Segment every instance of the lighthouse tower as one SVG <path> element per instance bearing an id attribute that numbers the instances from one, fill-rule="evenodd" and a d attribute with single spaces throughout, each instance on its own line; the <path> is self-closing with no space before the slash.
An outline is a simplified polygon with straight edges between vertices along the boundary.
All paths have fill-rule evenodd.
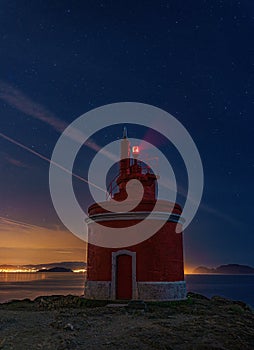
<path id="1" fill-rule="evenodd" d="M 121 300 L 141 299 L 146 300 L 181 300 L 186 298 L 186 287 L 184 279 L 183 248 L 182 233 L 176 233 L 176 224 L 181 225 L 181 215 L 182 211 L 180 206 L 164 200 L 156 200 L 156 184 L 157 176 L 148 168 L 138 161 L 139 147 L 133 145 L 132 150 L 133 158 L 130 157 L 130 144 L 127 137 L 127 130 L 124 129 L 123 138 L 121 142 L 121 159 L 119 163 L 119 174 L 116 180 L 117 192 L 111 194 L 113 199 L 120 202 L 127 198 L 126 184 L 131 180 L 139 180 L 143 187 L 144 191 L 142 199 L 138 205 L 129 212 L 109 212 L 97 203 L 91 205 L 88 209 L 89 217 L 86 222 L 88 226 L 89 237 L 93 236 L 94 222 L 112 228 L 119 228 L 137 224 L 149 216 L 149 220 L 162 220 L 163 214 L 167 219 L 163 226 L 151 237 L 140 243 L 131 246 L 119 248 L 105 248 L 88 242 L 87 253 L 87 279 L 85 285 L 85 297 L 90 299 Z M 153 212 L 155 203 L 159 204 L 159 212 Z"/>

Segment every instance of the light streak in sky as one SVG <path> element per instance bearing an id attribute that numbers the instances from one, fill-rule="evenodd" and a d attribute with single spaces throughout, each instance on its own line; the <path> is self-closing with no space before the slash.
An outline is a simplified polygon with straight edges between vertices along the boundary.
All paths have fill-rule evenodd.
<path id="1" fill-rule="evenodd" d="M 28 115 L 47 124 L 59 133 L 62 134 L 67 127 L 68 127 L 68 123 L 60 119 L 56 116 L 50 111 L 42 105 L 35 102 L 21 91 L 9 84 L 1 80 L 0 81 L 0 98 L 2 100 L 23 113 Z M 86 146 L 93 150 L 97 152 L 102 151 L 100 152 L 110 159 L 117 161 L 118 159 L 116 155 L 110 153 L 105 150 L 101 150 L 101 147 L 92 140 L 88 141 L 86 136 L 78 130 L 73 128 L 68 128 L 68 137 L 77 142 L 83 144 L 86 139 L 86 145 Z"/>
<path id="2" fill-rule="evenodd" d="M 3 222 L 5 224 L 10 224 L 15 225 L 20 227 L 21 226 L 28 228 L 43 229 L 44 229 L 43 227 L 39 226 L 38 226 L 24 222 L 16 220 L 11 219 L 8 217 L 6 217 L 0 216 L 0 226 Z"/>
<path id="3" fill-rule="evenodd" d="M 56 166 L 62 170 L 70 174 L 74 177 L 106 193 L 107 193 L 106 190 L 82 177 L 72 172 L 64 167 L 41 154 L 36 151 L 17 141 L 2 133 L 0 133 L 0 137 L 14 144 L 31 153 L 47 162 Z"/>

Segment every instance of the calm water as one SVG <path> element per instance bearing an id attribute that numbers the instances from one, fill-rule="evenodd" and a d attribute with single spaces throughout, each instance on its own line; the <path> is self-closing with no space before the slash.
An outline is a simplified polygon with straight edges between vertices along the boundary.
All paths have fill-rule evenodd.
<path id="1" fill-rule="evenodd" d="M 85 274 L 79 273 L 5 273 L 0 273 L 0 302 L 7 301 L 13 299 L 21 299 L 26 298 L 33 299 L 40 295 L 45 295 L 60 294 L 65 295 L 69 294 L 80 295 L 84 294 L 84 288 Z M 214 295 L 218 295 L 237 300 L 241 300 L 254 307 L 254 275 L 185 275 L 188 291 L 196 292 L 210 297 Z"/>
<path id="2" fill-rule="evenodd" d="M 187 285 L 188 291 L 190 291 L 202 294 L 208 297 L 212 297 L 214 295 L 218 295 L 227 298 L 235 300 L 240 300 L 250 305 L 254 308 L 254 275 L 186 275 L 185 278 Z"/>
<path id="3" fill-rule="evenodd" d="M 37 297 L 37 296 L 57 294 L 64 295 L 71 294 L 76 295 L 80 295 L 84 294 L 85 273 L 0 273 L 0 303 L 6 301 L 14 299 L 22 299 L 26 298 L 33 299 Z"/>

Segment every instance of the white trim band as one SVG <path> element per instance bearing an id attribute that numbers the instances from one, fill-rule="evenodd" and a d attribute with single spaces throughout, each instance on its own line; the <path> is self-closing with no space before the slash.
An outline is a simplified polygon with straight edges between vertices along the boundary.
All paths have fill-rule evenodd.
<path id="1" fill-rule="evenodd" d="M 162 220 L 168 222 L 173 222 L 177 223 L 184 224 L 185 220 L 178 214 L 165 212 L 158 212 L 140 211 L 138 212 L 134 212 L 112 213 L 104 213 L 92 215 L 88 218 L 85 220 L 86 224 L 90 224 L 94 222 L 99 222 L 116 221 L 138 220 L 142 220 L 147 219 L 148 215 L 149 216 L 149 220 Z"/>

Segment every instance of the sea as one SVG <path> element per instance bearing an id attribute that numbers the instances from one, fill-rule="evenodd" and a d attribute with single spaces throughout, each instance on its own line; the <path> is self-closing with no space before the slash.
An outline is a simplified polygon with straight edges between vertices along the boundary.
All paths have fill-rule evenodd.
<path id="1" fill-rule="evenodd" d="M 66 295 L 71 294 L 80 296 L 84 294 L 85 273 L 46 273 L 0 273 L 0 303 L 6 302 L 11 300 L 28 298 L 32 300 L 38 296 L 47 295 Z M 193 275 L 190 274 L 185 276 L 188 291 L 198 293 L 210 297 L 217 295 L 234 300 L 241 300 L 254 308 L 254 275 L 217 275 L 213 274 L 207 275 L 204 274 L 200 275 L 197 274 Z"/>

